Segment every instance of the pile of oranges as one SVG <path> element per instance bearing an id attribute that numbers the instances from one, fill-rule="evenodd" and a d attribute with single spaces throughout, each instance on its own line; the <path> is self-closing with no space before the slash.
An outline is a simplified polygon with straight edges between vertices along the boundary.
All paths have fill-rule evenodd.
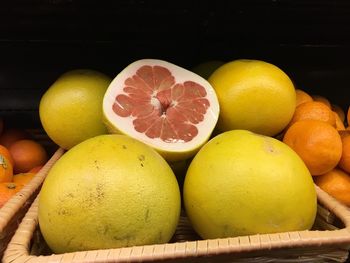
<path id="1" fill-rule="evenodd" d="M 29 134 L 25 130 L 16 128 L 10 128 L 3 131 L 3 122 L 0 121 L 1 125 L 0 126 L 0 208 L 14 195 L 26 185 L 47 161 L 47 152 L 43 146 L 31 138 Z"/>
<path id="2" fill-rule="evenodd" d="M 308 168 L 314 179 L 315 184 L 332 196 L 346 205 L 350 207 L 350 125 L 350 107 L 346 114 L 341 107 L 333 104 L 326 98 L 322 96 L 312 96 L 302 90 L 296 89 L 297 105 L 292 119 L 284 131 L 281 137 L 284 143 L 290 146 L 302 159 Z"/>

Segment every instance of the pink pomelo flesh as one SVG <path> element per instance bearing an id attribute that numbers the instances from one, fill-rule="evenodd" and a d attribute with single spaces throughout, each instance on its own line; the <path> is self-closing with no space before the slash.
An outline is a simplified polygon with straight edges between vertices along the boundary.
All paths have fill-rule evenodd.
<path id="1" fill-rule="evenodd" d="M 143 133 L 150 138 L 159 138 L 166 142 L 179 141 L 189 141 L 198 134 L 198 128 L 194 125 L 204 120 L 204 115 L 211 103 L 205 98 L 207 94 L 205 88 L 196 82 L 191 81 L 187 81 L 183 83 L 175 83 L 175 79 L 169 70 L 160 66 L 144 66 L 137 70 L 135 75 L 125 80 L 123 91 L 127 94 L 117 95 L 113 107 L 113 111 L 118 115 L 122 117 L 135 117 L 133 124 L 136 131 Z"/>
<path id="2" fill-rule="evenodd" d="M 105 115 L 117 130 L 142 140 L 154 146 L 171 150 L 174 144 L 181 145 L 176 147 L 175 151 L 181 151 L 199 144 L 203 144 L 209 137 L 217 121 L 219 110 L 216 94 L 208 82 L 196 74 L 164 61 L 154 60 L 141 60 L 132 64 L 119 74 L 112 82 L 105 96 L 104 107 Z M 184 147 L 183 145 L 191 141 L 194 144 Z"/>

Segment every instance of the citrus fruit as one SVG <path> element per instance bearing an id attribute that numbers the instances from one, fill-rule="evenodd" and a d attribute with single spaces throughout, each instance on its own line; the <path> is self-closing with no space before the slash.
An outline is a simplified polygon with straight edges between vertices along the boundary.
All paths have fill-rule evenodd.
<path id="1" fill-rule="evenodd" d="M 321 95 L 312 95 L 313 100 L 316 101 L 320 102 L 327 106 L 329 108 L 331 108 L 331 104 L 329 100 L 325 97 Z"/>
<path id="2" fill-rule="evenodd" d="M 4 130 L 0 137 L 0 144 L 9 149 L 12 144 L 16 141 L 24 139 L 28 139 L 30 138 L 30 134 L 26 131 L 22 129 L 18 128 L 9 128 Z"/>
<path id="3" fill-rule="evenodd" d="M 126 134 L 143 142 L 154 148 L 165 158 L 169 161 L 177 161 L 186 159 L 194 155 L 198 150 L 209 138 L 217 122 L 219 111 L 219 104 L 214 90 L 206 80 L 194 73 L 165 61 L 152 59 L 144 59 L 132 63 L 116 76 L 110 85 L 104 97 L 103 108 L 105 120 L 110 132 Z"/>
<path id="4" fill-rule="evenodd" d="M 185 209 L 193 227 L 200 236 L 205 239 L 257 234 L 302 230 L 311 228 L 315 219 L 317 207 L 317 198 L 312 178 L 307 168 L 301 159 L 290 147 L 278 140 L 271 137 L 260 135 L 244 130 L 234 130 L 220 134 L 212 139 L 196 154 L 187 171 L 184 184 L 184 199 Z"/>
<path id="5" fill-rule="evenodd" d="M 102 121 L 102 100 L 105 92 L 111 80 L 108 76 L 100 72 L 87 69 L 69 71 L 59 77 L 42 96 L 39 107 L 39 113 L 41 122 L 44 129 L 48 135 L 56 144 L 65 149 L 68 149 L 84 140 L 108 132 Z"/>
<path id="6" fill-rule="evenodd" d="M 350 173 L 350 131 L 345 130 L 340 133 L 341 137 L 342 145 L 342 152 L 340 160 L 338 164 L 339 167 L 348 173 Z"/>
<path id="7" fill-rule="evenodd" d="M 309 102 L 314 100 L 313 99 L 309 94 L 304 91 L 300 89 L 295 89 L 296 93 L 296 106 L 297 106 L 305 102 Z"/>
<path id="8" fill-rule="evenodd" d="M 296 122 L 298 121 L 305 120 L 318 120 L 326 122 L 333 126 L 335 126 L 335 116 L 332 110 L 327 106 L 323 103 L 318 101 L 309 101 L 311 102 L 306 102 L 299 105 L 296 108 L 292 118 L 288 126 L 290 126 Z"/>
<path id="9" fill-rule="evenodd" d="M 349 105 L 346 115 L 346 120 L 349 128 L 350 126 L 350 107 Z"/>
<path id="10" fill-rule="evenodd" d="M 338 105 L 336 104 L 332 104 L 331 107 L 332 110 L 337 113 L 341 121 L 344 123 L 345 119 L 345 113 L 343 109 Z"/>
<path id="11" fill-rule="evenodd" d="M 341 138 L 337 130 L 329 124 L 325 122 L 317 120 L 304 120 L 302 121 L 298 121 L 288 128 L 283 138 L 283 142 L 290 146 L 301 158 L 309 169 L 311 174 L 315 176 L 323 174 L 331 170 L 336 167 L 341 157 L 342 151 L 342 143 Z"/>
<path id="12" fill-rule="evenodd" d="M 295 109 L 296 101 L 295 89 L 291 80 L 281 69 L 274 65 L 263 61 L 255 60 L 240 59 L 227 63 L 220 67 L 210 76 L 209 81 L 216 91 L 220 105 L 220 114 L 217 126 L 221 132 L 236 129 L 246 129 L 261 134 L 273 136 L 282 131 L 291 119 Z"/>
<path id="13" fill-rule="evenodd" d="M 7 159 L 12 165 L 12 166 L 14 165 L 14 161 L 9 150 L 9 149 L 2 145 L 0 145 L 0 155 L 2 155 L 7 158 Z"/>
<path id="14" fill-rule="evenodd" d="M 1 183 L 0 184 L 0 208 L 13 196 L 19 191 L 20 191 L 21 187 L 15 183 L 11 182 L 3 182 Z"/>
<path id="15" fill-rule="evenodd" d="M 15 142 L 10 146 L 9 150 L 14 161 L 14 173 L 20 173 L 27 172 L 33 168 L 40 165 L 44 165 L 48 159 L 47 154 L 45 149 L 42 145 L 35 141 L 26 139 L 27 140 L 20 140 Z"/>
<path id="16" fill-rule="evenodd" d="M 338 168 L 336 168 L 322 175 L 318 176 L 314 178 L 315 184 L 317 185 L 323 190 L 341 202 L 348 206 L 350 206 L 350 178 L 349 174 L 345 172 Z"/>
<path id="17" fill-rule="evenodd" d="M 13 173 L 13 167 L 10 161 L 4 155 L 0 154 L 0 183 L 4 182 L 8 182 L 12 181 Z"/>
<path id="18" fill-rule="evenodd" d="M 334 110 L 333 112 L 335 119 L 335 128 L 338 130 L 345 130 L 345 126 L 343 122 L 339 116 L 338 113 L 337 114 Z"/>
<path id="19" fill-rule="evenodd" d="M 175 176 L 168 164 L 154 149 L 139 141 L 124 135 L 100 135 L 82 142 L 69 150 L 53 165 L 46 178 L 39 196 L 38 216 L 40 228 L 47 243 L 56 254 L 71 251 L 111 248 L 161 243 L 168 242 L 174 233 L 179 219 L 180 211 L 180 192 Z"/>
<path id="20" fill-rule="evenodd" d="M 206 79 L 208 79 L 213 72 L 218 68 L 224 64 L 225 64 L 225 62 L 218 60 L 211 60 L 209 61 L 203 62 L 199 64 L 192 68 L 192 71 L 197 74 L 201 76 Z"/>
<path id="21" fill-rule="evenodd" d="M 16 183 L 17 185 L 21 185 L 23 186 L 29 183 L 35 175 L 35 173 L 29 172 L 25 173 L 22 173 L 14 174 L 12 180 L 12 182 Z"/>

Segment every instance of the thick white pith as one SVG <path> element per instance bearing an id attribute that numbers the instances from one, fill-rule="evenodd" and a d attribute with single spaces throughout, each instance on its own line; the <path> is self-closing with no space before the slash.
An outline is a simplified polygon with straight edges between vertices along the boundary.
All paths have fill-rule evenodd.
<path id="1" fill-rule="evenodd" d="M 123 133 L 135 138 L 158 149 L 165 151 L 171 151 L 178 152 L 191 150 L 196 148 L 201 145 L 206 141 L 213 130 L 217 122 L 219 114 L 219 105 L 215 91 L 207 81 L 194 73 L 170 63 L 161 60 L 147 59 L 135 61 L 118 74 L 111 83 L 107 91 L 103 101 L 103 107 L 104 115 L 108 118 L 110 123 Z M 162 66 L 170 70 L 175 79 L 176 83 L 182 83 L 186 81 L 193 81 L 203 86 L 206 90 L 207 94 L 206 99 L 210 102 L 210 106 L 204 116 L 204 121 L 203 121 L 196 125 L 199 133 L 190 141 L 185 143 L 183 142 L 176 142 L 168 143 L 158 138 L 151 139 L 143 133 L 137 132 L 134 128 L 132 122 L 135 118 L 131 117 L 120 117 L 113 111 L 112 107 L 115 102 L 115 97 L 119 94 L 126 94 L 123 90 L 125 80 L 135 74 L 138 69 L 145 65 L 153 66 L 157 65 Z M 162 107 L 157 98 L 151 98 L 151 105 Z"/>

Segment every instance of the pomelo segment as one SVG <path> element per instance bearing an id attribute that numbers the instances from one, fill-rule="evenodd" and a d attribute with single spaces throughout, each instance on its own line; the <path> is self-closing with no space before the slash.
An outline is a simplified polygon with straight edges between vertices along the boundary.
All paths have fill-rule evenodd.
<path id="1" fill-rule="evenodd" d="M 186 159 L 194 155 L 198 150 L 209 138 L 217 122 L 219 114 L 219 103 L 215 92 L 210 83 L 200 76 L 192 72 L 168 62 L 154 59 L 143 59 L 132 63 L 116 76 L 109 86 L 105 94 L 103 102 L 103 110 L 105 122 L 110 132 L 126 134 L 147 144 L 155 149 L 168 161 L 176 161 Z"/>

